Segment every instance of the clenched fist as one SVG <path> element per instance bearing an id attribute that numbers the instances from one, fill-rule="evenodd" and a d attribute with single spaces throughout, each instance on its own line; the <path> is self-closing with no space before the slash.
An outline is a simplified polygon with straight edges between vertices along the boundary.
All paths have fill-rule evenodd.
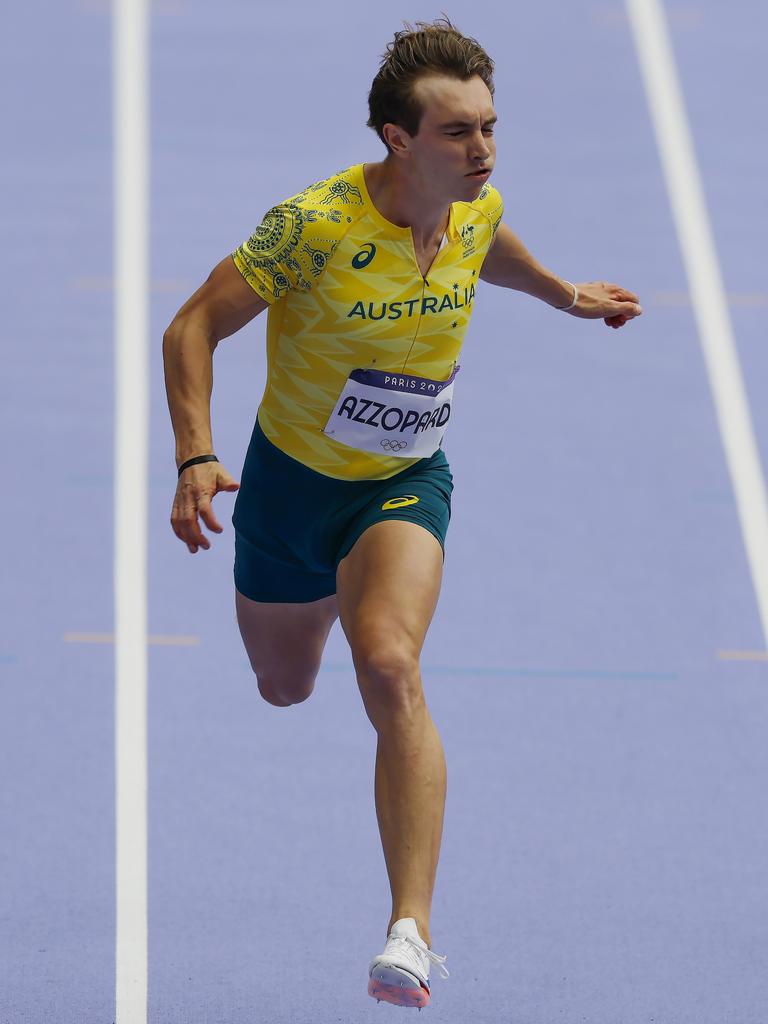
<path id="1" fill-rule="evenodd" d="M 574 285 L 578 291 L 578 301 L 575 307 L 567 311 L 572 315 L 583 318 L 603 318 L 606 324 L 614 328 L 618 328 L 642 313 L 638 296 L 619 285 L 602 282 L 589 282 Z"/>

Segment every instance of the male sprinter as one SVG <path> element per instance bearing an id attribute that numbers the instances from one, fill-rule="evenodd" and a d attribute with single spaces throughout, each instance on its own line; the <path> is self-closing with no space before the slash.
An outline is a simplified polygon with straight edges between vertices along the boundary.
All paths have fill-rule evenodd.
<path id="1" fill-rule="evenodd" d="M 446 780 L 443 746 L 424 700 L 418 660 L 439 593 L 453 479 L 440 443 L 449 420 L 461 345 L 472 312 L 478 280 L 525 292 L 570 314 L 620 327 L 641 312 L 636 295 L 611 283 L 569 284 L 539 264 L 502 221 L 502 199 L 487 182 L 495 161 L 492 62 L 479 44 L 443 20 L 398 32 L 387 49 L 369 94 L 370 122 L 388 150 L 383 162 L 358 164 L 317 183 L 270 209 L 251 238 L 220 262 L 164 333 L 166 382 L 180 476 L 170 522 L 191 553 L 210 546 L 197 517 L 213 532 L 222 532 L 210 504 L 216 492 L 239 490 L 234 509 L 236 610 L 243 641 L 263 698 L 279 708 L 299 703 L 311 695 L 326 639 L 337 615 L 349 642 L 365 710 L 377 734 L 374 799 L 393 900 L 386 947 L 369 965 L 368 994 L 397 1005 L 422 1007 L 430 1003 L 429 963 L 449 974 L 431 947 L 430 910 L 442 833 Z M 215 458 L 209 418 L 213 350 L 267 307 L 267 381 L 239 485 Z"/>

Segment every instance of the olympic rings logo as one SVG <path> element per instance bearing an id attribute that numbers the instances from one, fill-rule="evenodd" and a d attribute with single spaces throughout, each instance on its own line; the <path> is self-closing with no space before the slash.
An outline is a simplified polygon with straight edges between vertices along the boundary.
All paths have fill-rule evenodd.
<path id="1" fill-rule="evenodd" d="M 380 444 L 382 448 L 395 452 L 405 449 L 409 445 L 404 441 L 387 438 L 380 441 Z"/>

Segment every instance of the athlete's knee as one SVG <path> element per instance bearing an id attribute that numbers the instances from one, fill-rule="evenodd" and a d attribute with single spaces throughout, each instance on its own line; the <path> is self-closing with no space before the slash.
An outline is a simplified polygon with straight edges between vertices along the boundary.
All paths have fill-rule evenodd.
<path id="1" fill-rule="evenodd" d="M 376 726 L 376 717 L 407 716 L 424 706 L 424 697 L 420 673 L 418 656 L 405 645 L 381 640 L 362 644 L 352 651 L 358 681 L 369 717 Z"/>
<path id="2" fill-rule="evenodd" d="M 285 707 L 305 701 L 312 694 L 314 687 L 314 680 L 300 680 L 282 681 L 275 677 L 257 673 L 257 683 L 259 691 L 263 699 L 274 706 Z"/>
<path id="3" fill-rule="evenodd" d="M 258 690 L 263 699 L 274 706 L 284 707 L 303 702 L 312 694 L 318 669 L 304 661 L 291 666 L 265 666 L 263 659 L 254 657 L 252 650 L 248 649 L 250 665 L 257 679 Z"/>
<path id="4" fill-rule="evenodd" d="M 257 683 L 259 692 L 262 698 L 267 702 L 278 707 L 283 707 L 290 706 L 291 702 L 284 700 L 277 695 L 268 681 L 262 677 L 257 675 Z"/>

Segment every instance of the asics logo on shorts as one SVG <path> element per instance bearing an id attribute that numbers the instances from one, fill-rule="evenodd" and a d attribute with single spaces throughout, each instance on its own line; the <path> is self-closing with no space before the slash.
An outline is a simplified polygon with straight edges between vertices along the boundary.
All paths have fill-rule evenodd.
<path id="1" fill-rule="evenodd" d="M 391 451 L 399 451 L 404 449 L 409 445 L 405 441 L 386 438 L 380 441 L 381 448 Z"/>
<path id="2" fill-rule="evenodd" d="M 389 499 L 381 506 L 382 510 L 391 510 L 411 505 L 419 502 L 419 496 L 408 495 L 406 496 L 398 497 Z"/>

